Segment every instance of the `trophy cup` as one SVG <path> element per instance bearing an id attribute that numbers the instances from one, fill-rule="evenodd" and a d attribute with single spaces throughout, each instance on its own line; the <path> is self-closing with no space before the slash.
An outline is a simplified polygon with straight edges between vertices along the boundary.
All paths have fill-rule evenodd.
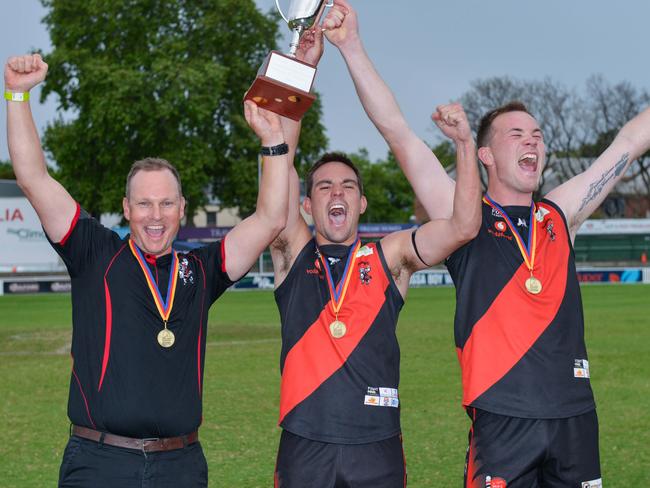
<path id="1" fill-rule="evenodd" d="M 300 120 L 315 100 L 315 96 L 310 93 L 316 73 L 316 67 L 296 59 L 295 54 L 300 42 L 301 35 L 319 21 L 324 9 L 333 5 L 333 0 L 291 0 L 288 17 L 283 13 L 277 0 L 276 5 L 282 17 L 287 23 L 293 34 L 290 46 L 290 52 L 286 55 L 276 51 L 271 51 L 260 68 L 257 77 L 243 98 L 254 101 L 258 106 L 294 120 Z"/>

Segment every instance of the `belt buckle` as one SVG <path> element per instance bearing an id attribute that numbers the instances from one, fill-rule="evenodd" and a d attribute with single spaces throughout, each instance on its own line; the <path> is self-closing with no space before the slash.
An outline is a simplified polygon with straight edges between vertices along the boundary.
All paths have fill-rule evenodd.
<path id="1" fill-rule="evenodd" d="M 160 438 L 145 438 L 141 439 L 141 448 L 142 452 L 146 454 L 147 450 L 146 449 L 146 444 L 149 442 L 156 442 L 160 441 Z"/>

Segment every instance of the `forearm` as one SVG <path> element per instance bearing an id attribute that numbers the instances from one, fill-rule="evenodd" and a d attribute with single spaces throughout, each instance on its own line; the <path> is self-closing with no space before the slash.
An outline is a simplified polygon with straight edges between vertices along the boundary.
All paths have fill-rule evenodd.
<path id="1" fill-rule="evenodd" d="M 475 237 L 479 229 L 481 221 L 481 184 L 479 174 L 476 147 L 473 140 L 457 144 L 456 187 L 453 203 L 453 213 L 451 220 L 462 240 L 466 241 Z"/>
<path id="2" fill-rule="evenodd" d="M 7 101 L 7 125 L 8 147 L 11 160 L 18 184 L 28 192 L 30 184 L 34 184 L 44 177 L 48 177 L 47 167 L 36 127 L 33 119 L 29 102 L 15 102 Z"/>
<path id="3" fill-rule="evenodd" d="M 631 162 L 650 150 L 650 106 L 643 111 L 624 125 L 617 136 L 614 144 L 620 143 L 629 147 L 630 158 Z"/>

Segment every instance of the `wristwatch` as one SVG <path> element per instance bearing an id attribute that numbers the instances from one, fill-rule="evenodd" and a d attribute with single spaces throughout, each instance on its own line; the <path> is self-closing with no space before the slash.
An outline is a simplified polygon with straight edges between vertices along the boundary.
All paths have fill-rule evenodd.
<path id="1" fill-rule="evenodd" d="M 262 146 L 260 150 L 260 154 L 264 156 L 275 156 L 288 154 L 289 148 L 286 143 L 282 143 L 275 146 Z"/>

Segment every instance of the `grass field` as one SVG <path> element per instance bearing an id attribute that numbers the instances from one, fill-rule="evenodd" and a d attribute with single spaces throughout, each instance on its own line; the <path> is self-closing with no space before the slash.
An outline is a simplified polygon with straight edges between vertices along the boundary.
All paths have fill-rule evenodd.
<path id="1" fill-rule="evenodd" d="M 211 487 L 271 487 L 279 430 L 276 426 L 279 390 L 279 333 L 278 316 L 271 292 L 228 292 L 213 306 L 210 317 L 204 389 L 204 422 L 200 434 L 209 464 Z M 69 429 L 66 412 L 70 364 L 68 350 L 71 316 L 68 295 L 0 297 L 0 415 L 4 422 L 0 434 L 0 487 L 55 487 L 61 457 Z M 650 486 L 650 285 L 582 287 L 592 379 L 598 405 L 603 476 L 605 488 Z M 460 406 L 459 370 L 454 350 L 452 326 L 454 301 L 453 288 L 411 289 L 398 326 L 402 355 L 402 378 L 400 389 L 403 428 L 410 487 L 460 487 L 469 422 Z"/>

